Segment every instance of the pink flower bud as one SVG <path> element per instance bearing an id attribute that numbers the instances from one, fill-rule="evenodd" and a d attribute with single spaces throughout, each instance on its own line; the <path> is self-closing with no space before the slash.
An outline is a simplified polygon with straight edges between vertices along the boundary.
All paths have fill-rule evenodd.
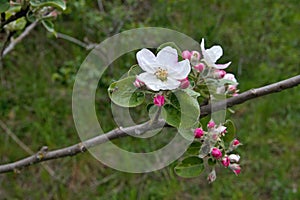
<path id="1" fill-rule="evenodd" d="M 211 183 L 215 181 L 216 179 L 216 173 L 214 169 L 209 173 L 209 174 L 207 178 L 208 182 Z"/>
<path id="2" fill-rule="evenodd" d="M 240 156 L 236 154 L 230 154 L 232 155 L 228 155 L 230 156 L 228 157 L 231 163 L 239 162 L 240 158 Z"/>
<path id="3" fill-rule="evenodd" d="M 214 147 L 211 152 L 211 155 L 217 159 L 223 158 L 222 157 L 222 153 L 219 149 Z"/>
<path id="4" fill-rule="evenodd" d="M 224 167 L 228 167 L 230 163 L 230 161 L 228 157 L 229 156 L 226 156 L 222 158 L 221 162 Z"/>
<path id="5" fill-rule="evenodd" d="M 234 139 L 232 143 L 235 147 L 236 146 L 240 145 L 240 144 L 239 140 L 235 139 Z"/>
<path id="6" fill-rule="evenodd" d="M 236 175 L 240 174 L 241 170 L 241 168 L 238 164 L 234 163 L 235 164 L 230 164 L 229 167 Z"/>
<path id="7" fill-rule="evenodd" d="M 186 50 L 182 52 L 182 58 L 185 59 L 190 59 L 192 55 L 192 53 L 190 51 Z"/>
<path id="8" fill-rule="evenodd" d="M 226 71 L 222 70 L 216 70 L 215 74 L 216 72 L 216 77 L 220 79 L 221 79 L 226 75 Z"/>
<path id="9" fill-rule="evenodd" d="M 209 123 L 208 121 L 207 127 L 210 128 L 210 129 L 215 127 L 215 125 L 214 121 L 210 121 Z"/>
<path id="10" fill-rule="evenodd" d="M 141 81 L 137 79 L 136 79 L 133 84 L 135 87 L 139 88 L 145 85 L 144 84 L 142 81 Z"/>
<path id="11" fill-rule="evenodd" d="M 202 128 L 197 128 L 194 130 L 194 134 L 195 138 L 201 138 L 204 134 L 204 132 Z"/>
<path id="12" fill-rule="evenodd" d="M 163 95 L 157 95 L 155 96 L 153 101 L 156 106 L 160 107 L 164 105 L 165 101 L 165 99 Z"/>
<path id="13" fill-rule="evenodd" d="M 179 81 L 181 82 L 180 87 L 181 89 L 185 89 L 189 87 L 190 83 L 188 79 L 189 78 L 185 78 L 185 79 Z"/>
<path id="14" fill-rule="evenodd" d="M 229 91 L 234 92 L 236 91 L 237 87 L 236 85 L 229 85 L 228 88 Z"/>
<path id="15" fill-rule="evenodd" d="M 194 66 L 194 69 L 199 72 L 202 72 L 204 70 L 205 66 L 203 63 L 199 63 L 199 64 Z"/>

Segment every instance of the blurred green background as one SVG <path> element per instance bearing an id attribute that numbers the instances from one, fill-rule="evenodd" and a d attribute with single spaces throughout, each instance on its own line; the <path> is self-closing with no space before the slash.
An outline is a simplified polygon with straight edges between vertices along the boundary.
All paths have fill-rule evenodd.
<path id="1" fill-rule="evenodd" d="M 92 157 L 89 153 L 47 162 L 46 165 L 54 171 L 56 175 L 51 175 L 42 165 L 38 164 L 22 170 L 20 174 L 10 173 L 0 175 L 0 199 L 143 199 L 147 200 L 168 199 L 300 199 L 300 121 L 299 86 L 270 96 L 259 98 L 235 107 L 236 112 L 232 117 L 238 128 L 238 137 L 244 145 L 240 148 L 242 172 L 237 178 L 231 171 L 221 168 L 217 169 L 217 180 L 212 185 L 207 183 L 205 173 L 198 178 L 184 179 L 177 177 L 172 169 L 176 163 L 159 171 L 143 174 L 132 174 L 120 172 L 105 166 Z M 258 87 L 300 74 L 300 5 L 298 0 L 243 0 L 221 1 L 216 0 L 202 1 L 185 0 L 127 1 L 102 1 L 104 10 L 99 9 L 97 1 L 78 0 L 67 2 L 68 9 L 54 22 L 56 30 L 88 43 L 98 43 L 110 36 L 128 29 L 148 26 L 169 28 L 183 33 L 199 41 L 205 37 L 207 47 L 220 43 L 225 51 L 220 63 L 231 60 L 232 64 L 228 70 L 236 75 L 240 83 L 239 87 L 241 92 L 254 87 Z M 41 146 L 46 145 L 51 149 L 63 147 L 80 141 L 75 129 L 72 117 L 71 104 L 72 87 L 76 72 L 89 51 L 64 39 L 56 39 L 40 25 L 3 60 L 4 68 L 1 72 L 0 103 L 0 118 L 18 138 L 34 151 L 39 150 Z M 133 52 L 115 62 L 100 83 L 96 101 L 101 123 L 105 130 L 116 128 L 109 109 L 109 100 L 105 92 L 112 80 L 116 79 L 131 65 L 136 63 Z M 0 141 L 1 163 L 10 162 L 29 155 L 1 129 Z M 123 137 L 121 143 L 129 148 L 133 145 L 131 140 Z M 134 146 L 147 150 L 142 144 L 135 142 Z"/>

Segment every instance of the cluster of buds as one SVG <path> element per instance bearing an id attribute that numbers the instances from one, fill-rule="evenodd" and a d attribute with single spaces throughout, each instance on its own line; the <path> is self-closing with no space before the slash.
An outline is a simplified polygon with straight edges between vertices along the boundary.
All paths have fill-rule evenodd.
<path id="1" fill-rule="evenodd" d="M 236 139 L 232 140 L 226 149 L 224 145 L 220 145 L 223 143 L 222 137 L 226 136 L 227 131 L 227 127 L 223 126 L 222 124 L 218 125 L 212 120 L 207 123 L 207 131 L 205 131 L 201 128 L 196 128 L 194 131 L 194 137 L 200 140 L 203 144 L 201 148 L 199 157 L 204 158 L 202 157 L 207 157 L 214 160 L 222 165 L 226 168 L 231 169 L 237 176 L 241 172 L 241 168 L 239 164 L 240 156 L 237 154 L 230 153 L 242 144 Z M 210 174 L 209 173 L 208 179 L 211 184 L 216 178 L 216 173 L 214 168 Z M 207 148 L 202 148 L 209 144 L 210 152 L 203 152 Z"/>

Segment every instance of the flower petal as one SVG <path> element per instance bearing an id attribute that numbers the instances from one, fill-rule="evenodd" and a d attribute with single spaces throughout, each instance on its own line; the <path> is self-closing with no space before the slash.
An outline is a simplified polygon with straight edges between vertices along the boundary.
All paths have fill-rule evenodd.
<path id="1" fill-rule="evenodd" d="M 229 62 L 225 64 L 217 64 L 216 63 L 215 68 L 220 69 L 224 69 L 228 67 L 231 63 L 232 62 Z"/>
<path id="2" fill-rule="evenodd" d="M 186 60 L 181 61 L 175 64 L 177 65 L 169 67 L 168 68 L 168 75 L 174 79 L 181 80 L 187 77 L 191 70 L 191 68 L 189 60 L 186 59 Z"/>
<path id="3" fill-rule="evenodd" d="M 166 81 L 162 81 L 158 79 L 157 78 L 155 75 L 147 72 L 145 72 L 141 74 L 136 77 L 141 81 L 144 82 L 146 86 L 150 89 L 154 91 L 165 90 L 172 90 L 178 88 L 180 84 L 180 81 L 174 80 L 176 79 L 170 78 L 168 77 Z"/>
<path id="4" fill-rule="evenodd" d="M 204 40 L 204 38 L 202 38 L 200 46 L 202 52 L 205 51 Z"/>
<path id="5" fill-rule="evenodd" d="M 136 56 L 139 66 L 145 71 L 150 73 L 154 73 L 156 70 L 157 66 L 156 62 L 156 58 L 154 54 L 149 50 L 144 48 L 138 52 L 137 52 Z"/>
<path id="6" fill-rule="evenodd" d="M 177 50 L 169 46 L 168 46 L 166 47 L 165 47 L 161 50 L 158 52 L 157 57 L 157 63 L 158 63 L 163 66 L 172 66 L 178 62 L 178 57 Z"/>
<path id="7" fill-rule="evenodd" d="M 214 63 L 223 55 L 223 52 L 222 47 L 217 45 L 218 46 L 214 46 L 209 49 L 205 50 L 206 53 L 210 60 Z"/>

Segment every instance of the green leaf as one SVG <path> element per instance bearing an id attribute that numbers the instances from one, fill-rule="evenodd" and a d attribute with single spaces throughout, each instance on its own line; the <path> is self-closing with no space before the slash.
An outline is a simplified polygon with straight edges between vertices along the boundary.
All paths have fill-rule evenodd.
<path id="1" fill-rule="evenodd" d="M 36 7 L 42 7 L 49 6 L 54 7 L 59 9 L 64 10 L 66 9 L 66 5 L 64 1 L 62 0 L 30 0 L 30 2 L 31 6 Z"/>
<path id="2" fill-rule="evenodd" d="M 10 5 L 9 0 L 0 0 L 0 13 L 2 13 L 6 11 L 10 8 Z"/>
<path id="3" fill-rule="evenodd" d="M 175 94 L 177 98 L 180 105 L 181 118 L 180 123 L 180 128 L 184 128 L 183 129 L 187 128 L 191 128 L 195 126 L 196 123 L 198 126 L 198 122 L 200 114 L 200 108 L 197 99 L 192 97 L 185 92 L 180 90 L 178 91 L 176 91 Z"/>
<path id="4" fill-rule="evenodd" d="M 174 169 L 176 174 L 182 177 L 187 178 L 197 177 L 198 176 L 203 172 L 204 168 L 203 160 L 196 156 L 191 156 L 182 160 Z"/>
<path id="5" fill-rule="evenodd" d="M 180 57 L 182 53 L 179 47 L 173 42 L 168 42 L 163 44 L 161 44 L 157 49 L 157 53 L 159 51 L 165 47 L 169 46 L 176 49 L 177 51 L 177 53 Z"/>
<path id="6" fill-rule="evenodd" d="M 136 87 L 133 85 L 134 79 L 135 81 L 135 76 L 131 76 L 113 83 L 109 86 L 108 91 L 110 99 L 116 104 L 123 107 L 135 107 L 143 103 L 145 99 L 145 96 L 143 92 L 138 92 Z"/>
<path id="7" fill-rule="evenodd" d="M 42 22 L 43 26 L 47 29 L 46 30 L 52 33 L 56 36 L 56 33 L 54 29 L 54 25 L 51 21 L 47 20 L 42 20 Z"/>
<path id="8" fill-rule="evenodd" d="M 186 152 L 187 154 L 192 155 L 197 155 L 199 154 L 200 146 L 201 148 L 201 143 L 197 141 L 194 141 L 188 148 Z"/>
<path id="9" fill-rule="evenodd" d="M 224 142 L 229 143 L 235 138 L 236 132 L 236 128 L 233 122 L 233 121 L 230 120 L 226 120 L 225 124 L 223 125 L 227 127 L 227 130 L 226 128 L 227 132 L 225 134 L 224 139 L 223 137 Z"/>
<path id="10" fill-rule="evenodd" d="M 129 70 L 127 74 L 129 75 L 127 76 L 134 76 L 138 75 L 143 72 L 143 71 L 140 66 L 136 64 L 136 65 L 131 66 L 131 68 Z"/>
<path id="11" fill-rule="evenodd" d="M 179 128 L 181 118 L 181 114 L 179 109 L 175 108 L 173 105 L 169 104 L 165 104 L 163 108 L 162 115 L 166 122 L 170 125 L 174 127 Z"/>

